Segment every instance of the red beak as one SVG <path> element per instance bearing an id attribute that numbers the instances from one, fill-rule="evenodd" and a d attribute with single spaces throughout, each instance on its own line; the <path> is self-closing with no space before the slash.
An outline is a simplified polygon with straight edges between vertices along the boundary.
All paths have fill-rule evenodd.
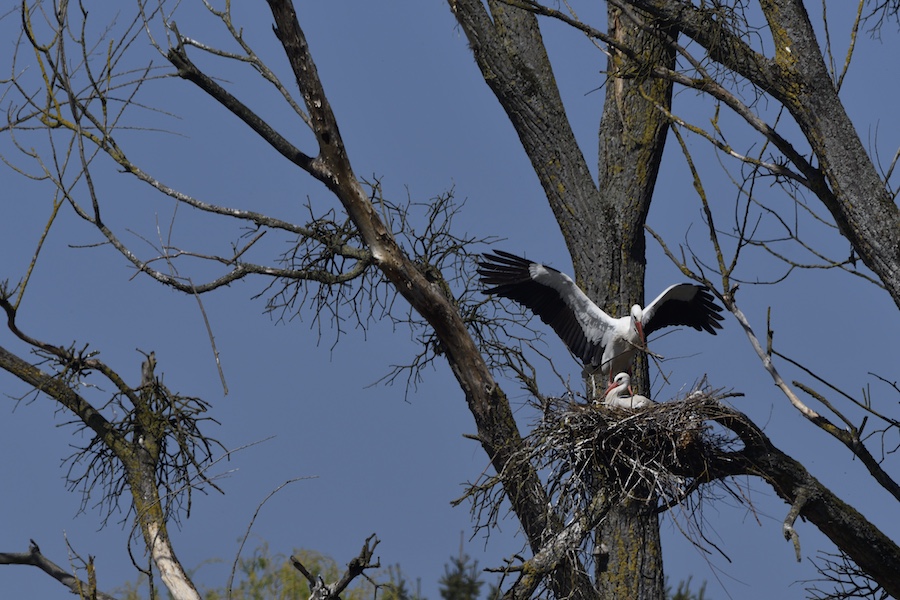
<path id="1" fill-rule="evenodd" d="M 610 383 L 608 387 L 604 393 L 604 397 L 608 394 L 619 385 L 614 382 Z"/>
<path id="2" fill-rule="evenodd" d="M 646 347 L 646 341 L 643 329 L 643 325 L 639 320 L 635 320 L 635 324 L 637 332 L 638 332 L 642 347 Z"/>

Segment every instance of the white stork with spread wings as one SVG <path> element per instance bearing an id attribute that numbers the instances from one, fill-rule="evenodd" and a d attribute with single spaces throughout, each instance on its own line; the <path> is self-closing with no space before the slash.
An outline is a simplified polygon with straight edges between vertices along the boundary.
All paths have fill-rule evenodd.
<path id="1" fill-rule="evenodd" d="M 529 309 L 553 329 L 573 354 L 581 360 L 588 371 L 594 373 L 599 369 L 611 382 L 613 374 L 629 371 L 636 349 L 646 348 L 646 336 L 662 328 L 670 326 L 687 326 L 716 335 L 716 330 L 722 328 L 721 307 L 714 303 L 712 293 L 704 286 L 687 283 L 671 285 L 644 308 L 636 304 L 632 306 L 629 317 L 613 318 L 592 302 L 570 277 L 555 269 L 497 249 L 493 254 L 485 254 L 479 264 L 478 271 L 486 293 L 512 299 Z"/>

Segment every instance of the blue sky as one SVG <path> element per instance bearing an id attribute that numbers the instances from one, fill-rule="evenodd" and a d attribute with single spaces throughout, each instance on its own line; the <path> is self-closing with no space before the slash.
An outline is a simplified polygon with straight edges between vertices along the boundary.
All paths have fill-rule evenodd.
<path id="1" fill-rule="evenodd" d="M 511 517 L 489 535 L 472 538 L 469 508 L 449 505 L 488 465 L 481 448 L 462 436 L 475 430 L 463 398 L 446 366 L 439 363 L 416 389 L 372 384 L 417 352 L 407 330 L 376 322 L 364 333 L 351 327 L 334 346 L 335 330 L 319 327 L 308 311 L 285 323 L 264 315 L 263 280 L 245 281 L 203 297 L 231 393 L 224 397 L 197 302 L 135 274 L 109 247 L 75 248 L 99 242 L 98 235 L 66 209 L 51 232 L 20 313 L 20 327 L 34 336 L 57 344 L 90 343 L 113 367 L 137 381 L 142 357 L 135 349 L 155 350 L 168 387 L 207 399 L 222 426 L 209 432 L 231 448 L 247 447 L 212 468 L 226 494 L 195 495 L 192 515 L 173 536 L 179 556 L 205 586 L 223 586 L 237 546 L 257 505 L 280 483 L 304 476 L 269 500 L 252 529 L 251 546 L 264 541 L 277 553 L 308 547 L 346 563 L 373 531 L 382 541 L 377 553 L 384 565 L 397 563 L 431 600 L 439 599 L 436 582 L 465 531 L 466 549 L 483 567 L 496 566 L 525 544 Z M 381 2 L 298 3 L 299 14 L 358 176 L 380 177 L 387 197 L 424 201 L 451 188 L 465 204 L 456 225 L 475 237 L 503 237 L 498 247 L 571 271 L 562 239 L 515 133 L 482 79 L 445 2 Z M 175 116 L 135 110 L 127 122 L 166 131 L 124 130 L 116 137 L 135 162 L 167 183 L 209 201 L 302 221 L 306 199 L 319 209 L 336 205 L 325 189 L 262 144 L 242 124 L 183 81 L 162 79 L 145 88 L 143 102 Z M 66 539 L 81 555 L 96 555 L 100 586 L 107 591 L 135 577 L 124 549 L 127 532 L 113 520 L 104 530 L 92 500 L 79 515 L 80 496 L 66 492 L 60 462 L 68 453 L 74 430 L 46 399 L 16 403 L 27 389 L 4 373 L 0 375 L 0 439 L 7 459 L 0 462 L 0 512 L 7 516 L 0 530 L 0 551 L 24 551 L 32 538 L 53 561 L 67 565 Z M 894 412 L 899 400 L 866 373 L 890 376 L 896 371 L 900 320 L 887 294 L 849 275 L 803 270 L 775 286 L 743 285 L 737 299 L 760 336 L 770 306 L 777 347 L 854 393 L 871 383 L 877 405 Z M 657 401 L 672 397 L 707 373 L 712 384 L 746 394 L 733 403 L 765 427 L 771 439 L 896 540 L 900 537 L 895 504 L 834 441 L 802 420 L 777 393 L 733 318 L 717 338 L 682 331 L 653 341 L 671 385 L 657 379 L 651 394 Z M 669 579 L 708 580 L 711 598 L 803 597 L 801 580 L 816 576 L 807 558 L 832 549 L 812 525 L 799 524 L 804 563 L 797 564 L 779 526 L 788 509 L 764 483 L 739 481 L 753 503 L 752 511 L 728 497 L 702 505 L 705 533 L 731 560 L 696 549 L 679 530 L 685 519 L 663 517 L 664 559 Z M 880 41 L 863 34 L 842 95 L 864 142 L 887 162 L 897 148 L 896 66 L 883 60 L 898 53 L 896 31 L 889 25 Z M 587 39 L 550 24 L 544 31 L 573 128 L 593 169 L 605 58 Z M 20 280 L 49 212 L 52 190 L 4 169 L 5 198 L 0 226 L 1 279 Z M 97 171 L 109 221 L 129 243 L 149 254 L 139 236 L 152 240 L 173 221 L 173 204 L 105 164 Z M 708 252 L 698 201 L 672 139 L 648 223 L 675 246 L 689 239 L 693 248 Z M 238 72 L 211 61 L 234 91 L 302 145 L 309 137 L 249 70 Z M 200 250 L 224 250 L 237 234 L 233 223 L 209 220 L 181 208 L 174 219 L 175 242 Z M 691 139 L 718 219 L 729 220 L 736 191 L 702 141 Z M 63 587 L 34 569 L 11 566 L 0 573 L 0 586 L 11 596 L 65 598 Z M 237 14 L 249 41 L 287 79 L 284 58 L 277 50 L 263 4 Z M 647 296 L 682 278 L 652 241 L 648 241 Z M 190 2 L 176 15 L 182 34 L 218 42 L 222 37 Z M 747 253 L 741 273 L 748 280 L 773 279 L 782 271 L 760 253 Z M 542 347 L 574 382 L 580 369 L 549 330 Z M 705 125 L 711 112 L 689 91 L 676 96 L 676 110 Z M 824 229 L 804 224 L 810 239 L 840 255 L 847 244 Z M 0 57 L 8 64 L 17 16 L 1 20 Z M 524 393 L 506 383 L 524 431 L 530 418 Z M 833 40 L 847 39 L 838 9 L 829 7 Z M 541 379 L 547 393 L 562 393 L 562 384 L 546 369 Z M 762 200 L 785 207 L 780 191 L 757 189 Z M 27 351 L 4 331 L 0 344 L 23 355 Z M 844 313 L 855 316 L 850 328 L 835 318 Z M 784 366 L 785 378 L 809 379 Z M 598 8 L 586 8 L 580 16 L 591 20 Z M 1 152 L 14 156 L 6 137 Z"/>

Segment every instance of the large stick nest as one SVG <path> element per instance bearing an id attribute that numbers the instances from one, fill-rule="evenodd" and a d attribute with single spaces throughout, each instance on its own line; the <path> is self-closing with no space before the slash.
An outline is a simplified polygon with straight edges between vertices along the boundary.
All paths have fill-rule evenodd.
<path id="1" fill-rule="evenodd" d="M 632 410 L 574 403 L 565 399 L 553 399 L 545 407 L 543 417 L 531 433 L 526 451 L 535 467 L 547 474 L 547 486 L 557 513 L 567 514 L 584 507 L 599 493 L 633 498 L 645 501 L 657 497 L 667 506 L 679 502 L 703 483 L 718 478 L 723 461 L 742 445 L 734 433 L 713 424 L 727 409 L 721 405 L 716 394 L 695 392 L 687 398 L 659 404 L 640 410 Z"/>

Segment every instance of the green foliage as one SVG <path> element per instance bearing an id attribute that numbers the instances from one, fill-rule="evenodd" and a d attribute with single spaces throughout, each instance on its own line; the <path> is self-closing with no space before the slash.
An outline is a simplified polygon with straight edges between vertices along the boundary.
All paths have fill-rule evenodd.
<path id="1" fill-rule="evenodd" d="M 486 600 L 500 600 L 503 595 L 498 585 L 493 584 L 489 584 Z"/>
<path id="2" fill-rule="evenodd" d="M 147 577 L 142 574 L 136 582 L 129 582 L 113 591 L 113 595 L 122 600 L 144 600 L 145 596 L 140 591 L 147 586 Z M 154 595 L 154 600 L 159 598 L 158 590 Z"/>
<path id="3" fill-rule="evenodd" d="M 483 582 L 480 579 L 476 560 L 471 561 L 469 556 L 461 552 L 458 557 L 451 557 L 451 565 L 445 565 L 445 573 L 439 581 L 442 600 L 477 600 Z"/>
<path id="4" fill-rule="evenodd" d="M 307 579 L 292 564 L 289 557 L 282 554 L 272 554 L 267 544 L 263 543 L 248 557 L 239 559 L 231 596 L 231 600 L 307 600 L 311 593 Z M 359 578 L 340 595 L 343 600 L 426 600 L 407 590 L 407 582 L 398 564 L 378 573 L 368 573 L 376 580 L 380 581 L 387 577 L 387 582 L 378 584 L 377 592 L 374 584 L 366 578 Z M 310 550 L 296 550 L 291 554 L 298 558 L 314 577 L 321 576 L 328 584 L 337 581 L 345 569 L 331 558 Z M 149 595 L 146 576 L 141 576 L 135 583 L 130 582 L 116 590 L 116 597 L 126 600 L 144 600 Z M 224 584 L 220 587 L 204 587 L 200 591 L 204 600 L 224 600 L 228 598 L 227 590 Z M 160 589 L 157 585 L 153 600 L 160 600 Z"/>
<path id="5" fill-rule="evenodd" d="M 306 600 L 310 595 L 309 584 L 303 575 L 295 569 L 287 556 L 280 554 L 271 554 L 267 544 L 263 544 L 249 557 L 240 559 L 231 596 L 232 600 Z M 317 552 L 306 550 L 296 550 L 292 554 L 297 557 L 313 576 L 320 576 L 327 582 L 337 581 L 342 571 L 334 560 Z M 342 597 L 346 600 L 360 600 L 371 598 L 371 585 L 364 583 L 346 590 Z M 203 590 L 203 597 L 209 600 L 223 600 L 228 597 L 226 588 L 216 588 Z"/>
<path id="6" fill-rule="evenodd" d="M 407 589 L 407 582 L 400 568 L 399 564 L 387 567 L 388 582 L 379 586 L 378 600 L 426 600 L 415 593 Z"/>
<path id="7" fill-rule="evenodd" d="M 680 581 L 674 593 L 669 585 L 666 586 L 666 598 L 669 600 L 710 600 L 705 596 L 706 582 L 702 583 L 697 593 L 690 591 L 691 577 L 689 577 L 684 581 Z"/>

